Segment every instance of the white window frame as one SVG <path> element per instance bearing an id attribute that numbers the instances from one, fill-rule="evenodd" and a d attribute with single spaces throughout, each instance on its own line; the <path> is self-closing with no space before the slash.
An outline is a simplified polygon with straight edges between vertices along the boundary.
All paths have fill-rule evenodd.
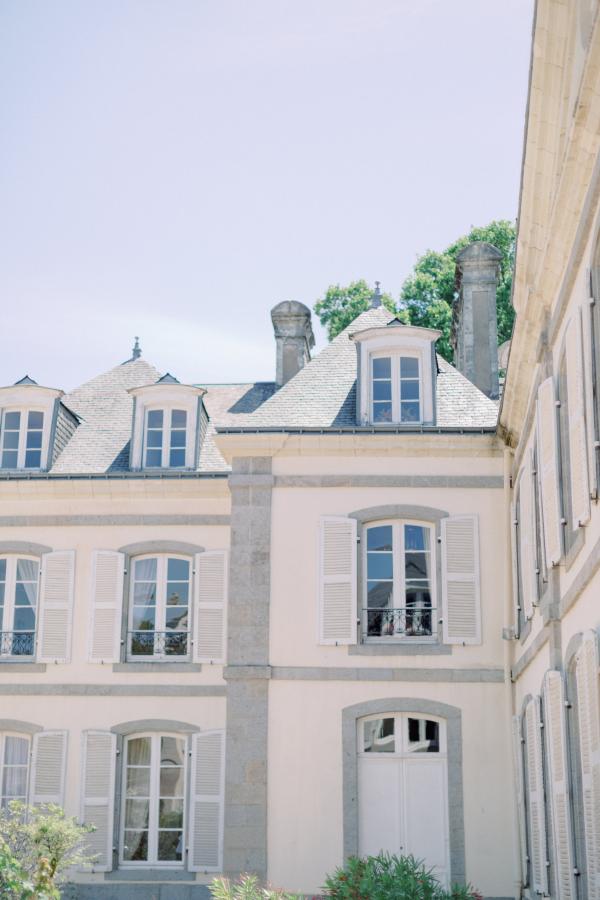
<path id="1" fill-rule="evenodd" d="M 128 662 L 181 662 L 190 661 L 192 657 L 194 590 L 194 580 L 196 576 L 193 557 L 184 554 L 168 553 L 148 553 L 133 557 L 130 561 L 129 592 L 127 627 L 127 638 L 126 657 Z M 166 634 L 166 618 L 168 607 L 166 601 L 168 566 L 168 559 L 180 559 L 185 561 L 189 564 L 188 599 L 187 653 L 181 655 L 161 653 L 145 654 L 132 654 L 131 649 L 131 634 L 134 630 L 133 625 L 135 573 L 135 567 L 136 563 L 145 559 L 157 559 L 156 596 L 156 616 L 154 633 Z"/>
<path id="2" fill-rule="evenodd" d="M 412 758 L 416 755 L 426 757 L 447 758 L 447 742 L 446 719 L 437 716 L 416 711 L 418 712 L 380 713 L 369 715 L 358 720 L 357 751 L 359 756 L 370 759 L 383 758 Z M 394 752 L 364 752 L 364 724 L 369 721 L 380 720 L 394 718 L 394 730 L 395 748 Z M 410 749 L 408 725 L 408 719 L 433 721 L 438 724 L 439 747 L 438 751 L 421 751 Z"/>
<path id="3" fill-rule="evenodd" d="M 172 405 L 152 405 L 145 408 L 144 415 L 143 448 L 143 464 L 145 469 L 167 468 L 172 469 L 186 469 L 188 460 L 188 450 L 190 443 L 190 410 L 184 405 L 180 406 Z M 160 448 L 148 446 L 148 430 L 157 430 L 148 428 L 149 413 L 161 411 L 163 415 L 161 455 L 161 466 L 150 465 L 147 461 L 148 450 L 155 450 Z M 171 421 L 173 411 L 185 412 L 186 418 L 186 428 L 173 428 Z M 173 431 L 182 431 L 185 430 L 185 446 L 172 449 L 171 444 Z M 183 465 L 173 466 L 170 462 L 170 453 L 171 449 L 183 450 L 184 460 Z"/>
<path id="4" fill-rule="evenodd" d="M 422 356 L 420 352 L 408 348 L 395 351 L 378 350 L 369 354 L 369 413 L 371 422 L 375 425 L 420 425 L 423 421 L 423 389 Z M 401 414 L 401 358 L 416 359 L 418 365 L 419 403 L 419 415 L 417 420 L 407 421 L 402 421 Z M 375 421 L 374 412 L 374 384 L 373 369 L 375 360 L 389 358 L 391 366 L 391 390 L 392 418 L 391 422 Z M 404 380 L 418 380 L 413 378 Z"/>
<path id="5" fill-rule="evenodd" d="M 362 597 L 361 620 L 362 624 L 361 633 L 362 642 L 372 644 L 407 643 L 413 644 L 422 643 L 430 644 L 438 642 L 437 625 L 438 615 L 436 570 L 437 566 L 436 551 L 437 545 L 435 527 L 432 523 L 409 519 L 387 519 L 372 521 L 365 525 L 363 535 L 361 599 Z M 417 526 L 428 530 L 430 538 L 430 593 L 432 604 L 430 608 L 432 634 L 428 636 L 396 635 L 368 636 L 368 619 L 365 612 L 368 608 L 368 529 L 392 525 L 393 592 L 393 599 L 400 598 L 406 603 L 405 559 L 406 555 L 404 529 L 406 525 Z M 407 609 L 406 605 L 400 606 L 393 605 L 392 609 Z"/>
<path id="6" fill-rule="evenodd" d="M 25 554 L 0 554 L 0 559 L 7 560 L 3 612 L 0 629 L 0 634 L 9 633 L 14 634 L 14 622 L 16 606 L 16 576 L 18 561 L 24 560 L 36 563 L 38 568 L 36 593 L 35 622 L 33 631 L 32 652 L 28 654 L 15 654 L 4 650 L 2 642 L 0 642 L 0 660 L 7 658 L 18 660 L 29 660 L 35 657 L 37 636 L 39 621 L 40 589 L 40 579 L 41 571 L 40 558 Z M 11 629 L 6 627 L 10 621 Z"/>
<path id="7" fill-rule="evenodd" d="M 155 868 L 185 869 L 187 861 L 188 827 L 188 811 L 190 740 L 188 735 L 175 732 L 166 731 L 164 732 L 143 732 L 127 735 L 124 740 L 122 758 L 122 790 L 119 829 L 119 869 Z M 171 737 L 184 741 L 183 791 L 182 844 L 182 861 L 158 861 L 158 844 L 160 789 L 160 742 L 163 737 Z M 148 859 L 136 861 L 124 860 L 125 819 L 127 795 L 126 775 L 127 769 L 127 743 L 136 738 L 151 738 L 150 790 L 148 836 Z"/>
<path id="8" fill-rule="evenodd" d="M 0 468 L 7 470 L 23 470 L 38 471 L 42 468 L 45 457 L 45 438 L 47 430 L 47 411 L 37 407 L 7 407 L 2 410 L 2 418 L 0 430 Z M 12 413 L 20 413 L 18 435 L 17 466 L 4 466 L 3 461 L 6 416 Z M 39 448 L 29 448 L 40 452 L 40 463 L 36 466 L 25 466 L 27 447 L 27 437 L 30 431 L 41 433 L 41 442 Z M 42 428 L 29 429 L 28 421 L 30 411 L 42 414 Z M 7 448 L 9 453 L 13 448 Z M 16 429 L 9 429 L 11 433 Z"/>
<path id="9" fill-rule="evenodd" d="M 21 802 L 27 803 L 29 795 L 29 789 L 31 773 L 32 740 L 30 735 L 10 730 L 12 731 L 4 731 L 0 732 L 0 809 L 3 809 L 2 805 L 4 798 L 2 791 L 2 786 L 4 782 L 5 754 L 6 738 L 13 737 L 25 740 L 28 746 L 27 761 L 27 772 L 24 797 Z"/>

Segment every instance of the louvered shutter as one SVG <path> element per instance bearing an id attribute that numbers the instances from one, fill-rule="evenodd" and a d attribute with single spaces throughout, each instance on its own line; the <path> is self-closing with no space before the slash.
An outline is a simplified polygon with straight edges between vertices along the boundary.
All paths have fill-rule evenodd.
<path id="1" fill-rule="evenodd" d="M 561 674 L 556 671 L 550 671 L 545 674 L 543 689 L 545 723 L 544 728 L 549 777 L 551 818 L 552 824 L 554 873 L 556 900 L 577 900 L 577 891 L 574 872 L 573 832 L 571 816 L 565 711 L 565 693 Z"/>
<path id="2" fill-rule="evenodd" d="M 477 516 L 457 516 L 442 519 L 442 563 L 443 583 L 442 587 L 443 621 L 443 641 L 448 644 L 481 644 L 481 623 L 478 523 Z"/>
<path id="3" fill-rule="evenodd" d="M 191 802 L 190 807 L 188 867 L 190 871 L 220 871 L 222 866 L 223 803 L 224 783 L 224 731 L 216 731 L 192 735 L 191 777 Z"/>
<path id="4" fill-rule="evenodd" d="M 526 451 L 522 473 L 519 484 L 520 510 L 519 537 L 523 611 L 526 619 L 530 619 L 533 614 L 533 606 L 537 599 L 537 577 L 535 555 L 535 515 L 531 455 L 530 451 Z"/>
<path id="5" fill-rule="evenodd" d="M 559 454 L 557 409 L 553 377 L 549 377 L 541 383 L 538 390 L 537 405 L 538 455 L 539 479 L 544 526 L 545 554 L 547 566 L 558 564 L 562 550 L 562 533 L 558 473 Z"/>
<path id="6" fill-rule="evenodd" d="M 536 697 L 527 704 L 525 716 L 527 767 L 527 795 L 529 818 L 529 840 L 531 863 L 531 879 L 533 890 L 542 894 L 547 894 L 548 887 L 547 870 L 547 851 L 542 752 L 540 698 Z"/>
<path id="7" fill-rule="evenodd" d="M 75 555 L 74 551 L 56 551 L 42 555 L 38 649 L 37 658 L 39 662 L 66 663 L 70 660 L 74 581 L 74 571 Z"/>
<path id="8" fill-rule="evenodd" d="M 120 642 L 124 578 L 124 554 L 112 551 L 94 551 L 92 565 L 91 608 L 89 642 L 89 661 L 99 663 L 119 662 L 120 658 Z"/>
<path id="9" fill-rule="evenodd" d="M 589 464 L 586 429 L 585 410 L 584 367 L 580 312 L 576 309 L 576 314 L 569 322 L 566 330 L 565 343 L 567 366 L 568 426 L 570 459 L 571 503 L 572 524 L 574 529 L 590 520 Z"/>
<path id="10" fill-rule="evenodd" d="M 591 299 L 582 305 L 581 311 L 584 375 L 585 413 L 588 454 L 588 477 L 591 496 L 597 497 L 598 491 L 596 460 L 596 443 L 598 439 L 595 408 L 596 402 L 595 365 L 594 361 L 595 351 L 595 341 L 593 317 L 594 313 L 594 301 Z"/>
<path id="11" fill-rule="evenodd" d="M 86 837 L 87 851 L 93 858 L 92 867 L 94 871 L 111 871 L 113 859 L 113 839 L 116 755 L 116 735 L 109 732 L 89 730 L 83 733 L 83 741 L 80 820 L 85 824 L 94 826 L 95 830 Z"/>
<path id="12" fill-rule="evenodd" d="M 225 661 L 227 574 L 227 553 L 223 551 L 208 551 L 195 556 L 195 576 L 194 645 L 193 659 L 198 662 L 221 663 Z"/>
<path id="13" fill-rule="evenodd" d="M 512 719 L 513 759 L 515 786 L 519 835 L 520 855 L 523 885 L 527 885 L 528 871 L 528 861 L 527 838 L 526 815 L 524 789 L 523 748 L 520 717 L 515 715 Z"/>
<path id="14" fill-rule="evenodd" d="M 578 722 L 579 722 L 583 812 L 587 868 L 587 900 L 600 900 L 600 724 L 598 678 L 598 660 L 597 639 L 594 632 L 586 632 L 576 659 L 575 673 L 576 677 Z"/>
<path id="15" fill-rule="evenodd" d="M 520 612 L 521 604 L 519 574 L 518 535 L 518 531 L 519 525 L 517 515 L 517 508 L 515 503 L 512 503 L 510 512 L 511 516 L 511 540 L 512 574 L 513 604 L 514 616 L 514 631 L 515 637 L 519 637 L 520 631 Z"/>
<path id="16" fill-rule="evenodd" d="M 32 770 L 30 781 L 30 803 L 36 805 L 55 804 L 63 807 L 67 748 L 67 731 L 43 731 L 35 734 L 33 739 Z"/>
<path id="17" fill-rule="evenodd" d="M 319 557 L 319 581 L 318 642 L 323 645 L 350 645 L 356 643 L 357 627 L 357 583 L 356 579 L 357 533 L 356 519 L 329 516 L 321 518 L 320 524 Z"/>

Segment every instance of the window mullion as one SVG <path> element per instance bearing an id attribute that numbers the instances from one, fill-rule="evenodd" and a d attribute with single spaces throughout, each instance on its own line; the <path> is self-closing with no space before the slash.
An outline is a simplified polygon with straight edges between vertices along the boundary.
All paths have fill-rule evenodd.
<path id="1" fill-rule="evenodd" d="M 19 428 L 18 450 L 17 467 L 23 469 L 25 460 L 26 432 L 26 422 L 25 411 L 20 411 Z"/>
<path id="2" fill-rule="evenodd" d="M 405 565 L 404 562 L 404 532 L 403 523 L 398 522 L 395 527 L 396 531 L 395 540 L 397 550 L 394 554 L 394 600 L 396 608 L 404 610 L 404 605 L 400 606 L 400 603 L 404 604 L 405 593 L 404 576 Z"/>
<path id="3" fill-rule="evenodd" d="M 170 435 L 170 411 L 166 407 L 163 411 L 163 429 L 162 452 L 162 464 L 163 468 L 168 467 L 169 461 Z"/>
<path id="4" fill-rule="evenodd" d="M 156 601 L 156 631 L 161 632 L 161 637 L 158 642 L 164 640 L 164 635 L 166 623 L 166 598 L 167 558 L 163 556 L 158 557 L 157 572 Z M 164 656 L 164 650 L 160 649 L 155 655 L 162 657 Z"/>
<path id="5" fill-rule="evenodd" d="M 393 355 L 391 359 L 392 363 L 391 367 L 392 385 L 392 418 L 394 423 L 400 423 L 400 385 L 399 381 L 400 377 L 400 364 L 398 355 Z"/>
<path id="6" fill-rule="evenodd" d="M 151 739 L 151 782 L 149 812 L 148 861 L 155 864 L 158 860 L 158 804 L 160 773 L 160 735 L 153 735 Z"/>

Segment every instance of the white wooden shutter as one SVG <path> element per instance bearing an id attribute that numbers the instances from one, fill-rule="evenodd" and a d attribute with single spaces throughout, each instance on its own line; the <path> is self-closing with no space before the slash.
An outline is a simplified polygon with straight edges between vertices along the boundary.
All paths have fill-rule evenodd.
<path id="1" fill-rule="evenodd" d="M 528 803 L 531 868 L 531 883 L 534 891 L 546 895 L 548 890 L 547 867 L 547 850 L 542 751 L 540 698 L 536 697 L 527 704 L 525 716 L 527 767 L 527 799 Z"/>
<path id="2" fill-rule="evenodd" d="M 511 519 L 511 545 L 512 567 L 512 579 L 514 622 L 514 631 L 515 637 L 519 637 L 520 631 L 520 614 L 521 604 L 519 572 L 520 566 L 518 544 L 518 531 L 519 527 L 516 504 L 512 502 L 510 511 Z"/>
<path id="3" fill-rule="evenodd" d="M 457 516 L 442 519 L 442 568 L 443 578 L 442 593 L 443 641 L 449 644 L 481 644 L 481 622 L 478 523 L 477 516 Z"/>
<path id="4" fill-rule="evenodd" d="M 516 715 L 512 717 L 513 759 L 516 801 L 519 835 L 520 856 L 523 886 L 527 884 L 528 866 L 527 832 L 524 787 L 523 746 L 521 731 L 521 724 L 520 717 Z"/>
<path id="5" fill-rule="evenodd" d="M 344 517 L 329 516 L 321 518 L 319 541 L 319 574 L 318 643 L 324 645 L 346 645 L 355 644 L 357 639 L 357 581 L 356 568 L 357 546 L 357 529 L 356 520 Z"/>
<path id="6" fill-rule="evenodd" d="M 63 807 L 67 748 L 67 731 L 43 731 L 35 734 L 33 739 L 32 768 L 30 783 L 30 803 L 36 805 L 55 804 Z"/>
<path id="7" fill-rule="evenodd" d="M 193 659 L 197 662 L 223 663 L 225 658 L 227 578 L 227 553 L 223 551 L 208 551 L 195 556 L 195 594 Z"/>
<path id="8" fill-rule="evenodd" d="M 574 869 L 573 832 L 570 801 L 569 776 L 567 757 L 567 740 L 565 714 L 565 694 L 562 676 L 558 671 L 548 671 L 544 678 L 543 691 L 545 724 L 544 728 L 549 778 L 551 819 L 552 823 L 554 874 L 556 900 L 576 900 L 577 892 Z"/>
<path id="9" fill-rule="evenodd" d="M 600 817 L 598 813 L 600 809 L 600 724 L 598 678 L 598 659 L 597 638 L 595 632 L 586 632 L 576 659 L 575 667 L 582 781 L 583 814 L 587 868 L 587 900 L 600 900 Z"/>
<path id="10" fill-rule="evenodd" d="M 535 501 L 533 483 L 531 452 L 527 450 L 524 456 L 522 473 L 519 484 L 520 509 L 519 536 L 523 611 L 526 619 L 530 619 L 533 614 L 533 607 L 537 599 L 537 578 L 535 552 Z"/>
<path id="11" fill-rule="evenodd" d="M 590 508 L 589 465 L 585 411 L 584 367 L 580 312 L 577 308 L 575 316 L 568 322 L 565 338 L 565 347 L 567 363 L 568 431 L 569 435 L 571 498 L 571 513 L 573 529 L 589 521 L 591 512 Z"/>
<path id="12" fill-rule="evenodd" d="M 544 525 L 545 554 L 547 566 L 559 563 L 562 550 L 562 529 L 558 474 L 559 454 L 557 409 L 553 377 L 549 377 L 541 383 L 538 389 L 537 404 L 538 456 L 539 478 Z"/>
<path id="13" fill-rule="evenodd" d="M 38 649 L 37 658 L 39 662 L 66 663 L 70 660 L 74 582 L 74 573 L 75 555 L 74 551 L 56 551 L 42 555 Z"/>
<path id="14" fill-rule="evenodd" d="M 221 871 L 222 867 L 223 804 L 224 784 L 224 732 L 220 731 L 193 734 L 192 741 L 191 772 L 191 798 L 190 811 L 188 867 L 190 871 Z"/>
<path id="15" fill-rule="evenodd" d="M 80 818 L 83 824 L 95 826 L 95 830 L 86 837 L 87 851 L 94 859 L 91 867 L 96 871 L 111 871 L 113 858 L 113 834 L 115 791 L 116 745 L 116 735 L 109 732 L 89 730 L 83 733 Z"/>
<path id="16" fill-rule="evenodd" d="M 594 375 L 595 369 L 594 357 L 595 351 L 593 314 L 594 316 L 594 300 L 582 303 L 581 313 L 583 352 L 586 432 L 587 436 L 588 458 L 588 477 L 591 496 L 597 497 L 598 491 L 596 460 L 596 443 L 598 439 L 595 408 L 596 400 L 596 388 Z"/>
<path id="17" fill-rule="evenodd" d="M 94 551 L 92 563 L 91 607 L 88 657 L 90 662 L 101 663 L 119 662 L 120 658 L 120 642 L 124 580 L 124 554 L 112 551 Z"/>

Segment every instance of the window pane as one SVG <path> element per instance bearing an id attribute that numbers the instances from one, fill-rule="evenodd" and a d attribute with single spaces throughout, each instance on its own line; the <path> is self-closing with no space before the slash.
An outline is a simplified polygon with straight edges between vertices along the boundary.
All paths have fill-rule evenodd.
<path id="1" fill-rule="evenodd" d="M 380 550 L 388 551 L 392 551 L 392 526 L 387 525 L 374 527 L 367 529 L 367 549 L 370 551 Z"/>
<path id="2" fill-rule="evenodd" d="M 129 829 L 147 829 L 149 824 L 149 800 L 143 799 L 128 800 L 125 805 L 125 827 Z"/>
<path id="3" fill-rule="evenodd" d="M 419 403 L 411 401 L 407 402 L 402 401 L 400 405 L 401 413 L 401 423 L 407 423 L 418 422 L 420 418 L 420 410 Z"/>
<path id="4" fill-rule="evenodd" d="M 186 743 L 184 739 L 166 736 L 161 738 L 161 766 L 183 766 L 185 759 L 185 747 Z"/>
<path id="5" fill-rule="evenodd" d="M 188 560 L 176 558 L 168 558 L 167 576 L 169 581 L 187 581 L 189 578 L 190 565 Z"/>
<path id="6" fill-rule="evenodd" d="M 185 448 L 186 444 L 186 432 L 182 430 L 175 430 L 171 432 L 171 448 Z"/>
<path id="7" fill-rule="evenodd" d="M 20 426 L 20 412 L 6 412 L 4 420 L 4 428 L 9 429 L 18 430 Z"/>
<path id="8" fill-rule="evenodd" d="M 184 784 L 183 767 L 161 766 L 160 773 L 160 797 L 167 798 L 173 797 L 178 798 L 183 797 L 184 789 Z"/>
<path id="9" fill-rule="evenodd" d="M 418 377 L 419 372 L 418 359 L 414 357 L 402 357 L 400 361 L 400 374 L 402 378 L 409 377 Z"/>
<path id="10" fill-rule="evenodd" d="M 188 605 L 189 584 L 186 582 L 169 582 L 167 586 L 167 605 Z"/>
<path id="11" fill-rule="evenodd" d="M 369 608 L 384 608 L 393 606 L 393 583 L 386 581 L 368 581 L 367 603 Z"/>
<path id="12" fill-rule="evenodd" d="M 0 581 L 5 581 L 6 579 L 6 567 L 7 561 L 4 557 L 3 559 L 0 559 Z"/>
<path id="13" fill-rule="evenodd" d="M 159 831 L 158 840 L 158 859 L 161 861 L 181 861 L 182 857 L 183 844 L 182 831 Z"/>
<path id="14" fill-rule="evenodd" d="M 408 728 L 409 748 L 410 752 L 439 752 L 439 723 L 432 720 L 408 718 Z"/>
<path id="15" fill-rule="evenodd" d="M 25 468 L 40 468 L 41 464 L 41 452 L 38 450 L 27 450 L 25 456 Z"/>
<path id="16" fill-rule="evenodd" d="M 405 525 L 404 529 L 405 543 L 406 550 L 430 550 L 430 529 L 421 526 L 411 525 Z"/>
<path id="17" fill-rule="evenodd" d="M 4 451 L 2 455 L 2 468 L 17 468 L 17 450 L 10 450 L 8 451 Z"/>
<path id="18" fill-rule="evenodd" d="M 419 388 L 419 380 L 406 380 L 401 382 L 401 390 L 400 395 L 402 400 L 418 400 L 420 395 Z"/>
<path id="19" fill-rule="evenodd" d="M 391 378 L 391 359 L 388 357 L 384 357 L 380 358 L 374 358 L 372 362 L 373 364 L 373 379 L 382 378 Z"/>
<path id="20" fill-rule="evenodd" d="M 145 606 L 134 606 L 132 614 L 132 631 L 154 631 L 156 622 L 156 608 L 153 606 L 147 605 Z"/>
<path id="21" fill-rule="evenodd" d="M 6 765 L 3 770 L 2 787 L 2 794 L 3 798 L 17 799 L 25 797 L 27 792 L 27 766 L 10 766 Z"/>
<path id="22" fill-rule="evenodd" d="M 391 401 L 391 381 L 373 381 L 373 399 L 376 401 Z"/>
<path id="23" fill-rule="evenodd" d="M 169 607 L 166 617 L 166 628 L 169 629 L 181 630 L 187 628 L 188 620 L 188 607 Z"/>
<path id="24" fill-rule="evenodd" d="M 409 636 L 430 637 L 433 633 L 434 622 L 433 619 L 433 614 L 429 603 L 417 603 L 408 607 L 405 612 L 404 619 L 404 631 Z"/>
<path id="25" fill-rule="evenodd" d="M 156 581 L 157 569 L 157 558 L 146 558 L 142 559 L 136 560 L 135 567 L 135 577 L 137 581 Z"/>
<path id="26" fill-rule="evenodd" d="M 148 833 L 145 831 L 136 831 L 126 830 L 124 833 L 124 838 L 123 857 L 125 861 L 146 861 L 148 857 Z"/>
<path id="27" fill-rule="evenodd" d="M 392 420 L 392 407 L 390 402 L 377 402 L 373 404 L 373 420 L 377 423 L 390 423 Z"/>
<path id="28" fill-rule="evenodd" d="M 161 450 L 148 449 L 146 455 L 146 465 L 150 467 L 160 467 L 162 462 Z"/>
<path id="29" fill-rule="evenodd" d="M 407 579 L 428 579 L 430 574 L 430 554 L 423 552 L 408 552 L 405 558 L 405 574 Z"/>
<path id="30" fill-rule="evenodd" d="M 43 412 L 39 411 L 29 411 L 28 416 L 28 429 L 43 429 Z"/>
<path id="31" fill-rule="evenodd" d="M 31 608 L 19 607 L 14 610 L 14 631 L 35 631 L 35 613 Z"/>
<path id="32" fill-rule="evenodd" d="M 156 585 L 152 582 L 136 582 L 134 586 L 134 603 L 137 605 L 154 605 L 156 601 Z"/>
<path id="33" fill-rule="evenodd" d="M 127 761 L 128 765 L 140 765 L 149 766 L 151 757 L 151 737 L 131 738 L 127 743 Z"/>
<path id="34" fill-rule="evenodd" d="M 161 799 L 159 805 L 159 827 L 168 828 L 183 828 L 183 799 L 176 799 L 172 800 L 166 799 Z"/>
<path id="35" fill-rule="evenodd" d="M 172 449 L 170 452 L 170 456 L 169 463 L 170 467 L 185 467 L 185 449 Z"/>
<path id="36" fill-rule="evenodd" d="M 391 553 L 377 553 L 369 552 L 367 558 L 367 577 L 371 580 L 384 580 L 393 578 L 393 558 Z"/>
<path id="37" fill-rule="evenodd" d="M 148 414 L 147 422 L 148 428 L 162 428 L 163 422 L 163 410 L 150 410 Z"/>
<path id="38" fill-rule="evenodd" d="M 27 435 L 26 446 L 29 449 L 37 449 L 41 448 L 42 442 L 42 431 L 28 431 Z"/>
<path id="39" fill-rule="evenodd" d="M 179 630 L 177 631 L 167 632 L 164 637 L 164 651 L 167 656 L 186 656 L 188 651 L 187 632 Z"/>
<path id="40" fill-rule="evenodd" d="M 172 410 L 171 417 L 171 427 L 176 428 L 185 429 L 187 422 L 187 414 L 185 410 Z"/>
<path id="41" fill-rule="evenodd" d="M 364 739 L 363 746 L 364 752 L 395 752 L 394 722 L 394 718 L 385 718 L 364 722 Z"/>
<path id="42" fill-rule="evenodd" d="M 12 449 L 18 449 L 19 437 L 19 431 L 5 431 L 3 444 L 3 448 L 7 450 Z"/>
<path id="43" fill-rule="evenodd" d="M 154 656 L 155 634 L 155 630 L 148 630 L 142 629 L 140 630 L 134 630 L 131 636 L 131 652 L 132 656 Z"/>
<path id="44" fill-rule="evenodd" d="M 142 768 L 128 768 L 126 775 L 126 797 L 149 797 L 150 793 L 150 770 L 147 766 Z"/>
<path id="45" fill-rule="evenodd" d="M 158 430 L 148 430 L 147 437 L 147 446 L 150 448 L 162 448 L 162 431 Z"/>
<path id="46" fill-rule="evenodd" d="M 4 761 L 5 765 L 28 765 L 29 743 L 28 739 L 15 736 L 7 735 L 5 741 L 5 748 Z"/>
<path id="47" fill-rule="evenodd" d="M 17 581 L 24 581 L 37 582 L 38 574 L 38 564 L 35 560 L 17 559 Z M 4 559 L 2 562 L 6 562 Z"/>

